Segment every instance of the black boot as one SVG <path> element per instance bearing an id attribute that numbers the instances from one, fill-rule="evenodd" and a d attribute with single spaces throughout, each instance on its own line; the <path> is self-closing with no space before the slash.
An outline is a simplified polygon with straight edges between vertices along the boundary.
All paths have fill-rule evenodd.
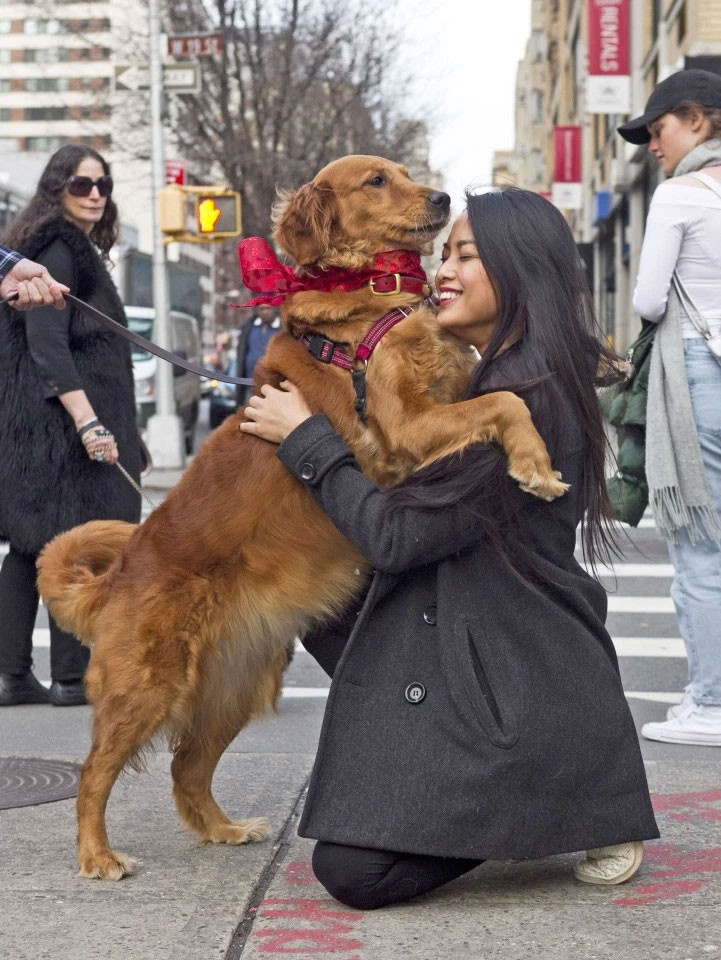
<path id="1" fill-rule="evenodd" d="M 49 697 L 53 705 L 58 706 L 66 706 L 85 705 L 87 702 L 83 680 L 80 679 L 71 681 L 53 681 L 49 689 Z"/>
<path id="2" fill-rule="evenodd" d="M 47 690 L 36 678 L 31 671 L 23 675 L 0 674 L 0 706 L 46 703 L 50 702 L 50 696 Z"/>

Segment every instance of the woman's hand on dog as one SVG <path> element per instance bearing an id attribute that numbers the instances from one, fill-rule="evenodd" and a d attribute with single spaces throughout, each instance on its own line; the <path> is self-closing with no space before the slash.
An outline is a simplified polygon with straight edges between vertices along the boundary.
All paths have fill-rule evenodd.
<path id="1" fill-rule="evenodd" d="M 240 430 L 274 443 L 280 443 L 297 427 L 313 414 L 297 387 L 288 381 L 282 381 L 280 390 L 265 383 L 261 388 L 261 396 L 253 395 L 244 411 L 247 421 L 240 423 Z"/>

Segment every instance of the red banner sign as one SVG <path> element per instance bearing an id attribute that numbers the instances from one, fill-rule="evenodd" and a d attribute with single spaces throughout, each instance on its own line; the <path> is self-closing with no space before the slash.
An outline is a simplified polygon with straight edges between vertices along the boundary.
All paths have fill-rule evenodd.
<path id="1" fill-rule="evenodd" d="M 630 0 L 588 0 L 588 44 L 589 70 L 586 112 L 597 113 L 625 113 L 629 111 L 631 87 L 630 80 L 631 67 L 630 46 Z"/>
<path id="2" fill-rule="evenodd" d="M 588 0 L 588 37 L 589 75 L 608 75 L 617 76 L 630 74 L 630 59 L 629 0 Z"/>
<path id="3" fill-rule="evenodd" d="M 554 176 L 552 187 L 552 202 L 561 209 L 580 209 L 582 205 L 582 152 L 581 127 L 577 125 L 570 126 L 555 126 L 554 131 L 554 147 L 555 153 Z"/>
<path id="4" fill-rule="evenodd" d="M 582 160 L 581 155 L 581 126 L 555 126 L 554 133 L 555 164 L 554 183 L 581 183 Z"/>

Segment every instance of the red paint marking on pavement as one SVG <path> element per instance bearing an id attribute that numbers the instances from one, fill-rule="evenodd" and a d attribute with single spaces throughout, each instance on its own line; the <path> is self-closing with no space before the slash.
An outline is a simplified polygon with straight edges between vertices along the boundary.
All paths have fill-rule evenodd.
<path id="1" fill-rule="evenodd" d="M 679 896 L 686 895 L 696 892 L 705 886 L 705 881 L 677 881 L 661 884 L 654 884 L 644 887 L 640 887 L 635 890 L 635 897 L 614 900 L 614 906 L 638 906 L 673 899 Z"/>
<path id="2" fill-rule="evenodd" d="M 285 878 L 286 882 L 292 885 L 306 885 L 318 883 L 313 871 L 311 863 L 306 861 L 296 861 L 288 864 L 285 873 Z"/>
<path id="3" fill-rule="evenodd" d="M 335 901 L 316 899 L 294 898 L 270 898 L 263 901 L 260 907 L 258 918 L 261 922 L 271 921 L 276 929 L 255 929 L 253 936 L 264 940 L 259 946 L 261 953 L 308 956 L 335 954 L 337 960 L 361 960 L 348 955 L 363 948 L 363 942 L 351 936 L 354 932 L 354 927 L 362 918 L 362 913 L 342 909 Z M 336 955 L 343 953 L 345 957 L 341 958 Z"/>
<path id="4" fill-rule="evenodd" d="M 706 886 L 716 875 L 721 874 L 721 847 L 690 851 L 674 844 L 651 843 L 646 849 L 646 860 L 651 866 L 650 884 L 633 889 L 633 895 L 615 900 L 614 906 L 639 906 L 672 899 L 694 893 Z M 655 813 L 666 814 L 669 820 L 697 823 L 701 826 L 704 821 L 721 821 L 721 790 L 710 790 L 694 793 L 661 795 L 652 797 Z M 694 877 L 700 874 L 707 874 L 703 879 L 676 879 Z"/>
<path id="5" fill-rule="evenodd" d="M 721 820 L 721 790 L 711 790 L 694 793 L 660 795 L 652 797 L 653 808 L 656 813 L 669 813 L 672 818 L 686 821 L 696 819 Z"/>

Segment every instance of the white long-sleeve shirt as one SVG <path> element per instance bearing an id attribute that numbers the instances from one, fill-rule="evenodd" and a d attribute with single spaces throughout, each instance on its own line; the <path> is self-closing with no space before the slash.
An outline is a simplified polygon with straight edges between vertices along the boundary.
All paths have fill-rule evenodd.
<path id="1" fill-rule="evenodd" d="M 696 185 L 671 179 L 660 184 L 652 197 L 641 254 L 638 277 L 633 299 L 634 308 L 640 316 L 652 321 L 659 321 L 665 313 L 672 276 L 675 268 L 704 322 L 714 334 L 721 332 L 721 198 L 700 183 Z M 681 314 L 681 329 L 683 338 L 700 337 L 699 332 L 689 319 Z"/>

